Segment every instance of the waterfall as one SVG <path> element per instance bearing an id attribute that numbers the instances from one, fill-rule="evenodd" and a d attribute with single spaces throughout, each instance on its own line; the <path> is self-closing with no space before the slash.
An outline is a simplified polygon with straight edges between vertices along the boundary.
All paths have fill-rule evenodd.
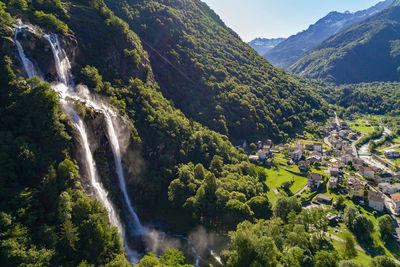
<path id="1" fill-rule="evenodd" d="M 44 38 L 48 41 L 50 45 L 52 50 L 59 81 L 60 82 L 64 84 L 72 86 L 70 72 L 71 66 L 67 56 L 65 55 L 64 54 L 59 42 L 58 36 L 54 34 L 48 35 L 50 34 L 44 34 Z"/>
<path id="2" fill-rule="evenodd" d="M 119 181 L 120 187 L 123 194 L 124 201 L 128 209 L 130 217 L 129 220 L 131 223 L 127 225 L 129 226 L 133 225 L 131 230 L 136 234 L 139 235 L 145 234 L 146 230 L 141 224 L 139 219 L 132 206 L 131 201 L 127 192 L 125 179 L 123 170 L 122 165 L 122 161 L 120 147 L 111 116 L 112 114 L 108 108 L 104 113 L 106 120 L 109 140 L 113 151 L 116 170 Z"/>
<path id="3" fill-rule="evenodd" d="M 69 60 L 61 46 L 57 34 L 45 34 L 44 37 L 49 43 L 51 47 L 56 67 L 58 77 L 58 83 L 52 84 L 52 88 L 57 92 L 64 110 L 71 119 L 80 137 L 84 158 L 84 164 L 87 170 L 90 182 L 99 200 L 108 212 L 110 223 L 118 228 L 124 238 L 125 250 L 131 263 L 135 263 L 139 260 L 137 252 L 131 249 L 128 243 L 126 232 L 109 198 L 107 192 L 102 185 L 99 178 L 95 162 L 93 158 L 93 153 L 90 148 L 89 141 L 88 132 L 83 121 L 78 115 L 69 99 L 77 100 L 84 103 L 88 106 L 103 114 L 106 120 L 107 129 L 107 133 L 113 153 L 116 171 L 118 178 L 120 188 L 123 194 L 123 199 L 128 211 L 128 217 L 126 225 L 135 235 L 141 235 L 146 232 L 146 228 L 141 224 L 139 219 L 132 206 L 129 196 L 127 192 L 126 183 L 122 166 L 122 160 L 120 146 L 112 118 L 115 114 L 103 101 L 97 101 L 87 92 L 80 96 L 76 91 L 70 71 L 71 68 Z M 14 38 L 17 45 L 20 58 L 29 77 L 31 77 L 37 74 L 33 64 L 26 56 L 22 46 L 17 40 L 17 36 L 24 28 L 21 22 L 16 29 Z"/>
<path id="4" fill-rule="evenodd" d="M 22 46 L 20 42 L 18 41 L 17 36 L 20 33 L 24 30 L 25 26 L 25 24 L 24 26 L 20 20 L 16 28 L 15 29 L 14 38 L 18 51 L 19 56 L 23 64 L 24 68 L 27 73 L 28 77 L 32 77 L 36 75 L 38 75 L 32 62 L 27 58 L 25 54 Z"/>

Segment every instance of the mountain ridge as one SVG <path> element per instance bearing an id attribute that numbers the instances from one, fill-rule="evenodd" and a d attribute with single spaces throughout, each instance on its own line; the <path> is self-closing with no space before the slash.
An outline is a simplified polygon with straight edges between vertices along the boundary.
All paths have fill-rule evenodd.
<path id="1" fill-rule="evenodd" d="M 314 24 L 310 25 L 308 29 L 291 36 L 263 55 L 269 61 L 275 66 L 283 68 L 288 68 L 298 60 L 302 56 L 328 38 L 352 25 L 361 21 L 375 14 L 396 3 L 394 0 L 387 0 L 377 4 L 370 8 L 352 13 L 348 12 L 341 13 L 334 11 L 331 12 L 319 20 Z"/>
<path id="2" fill-rule="evenodd" d="M 261 55 L 263 55 L 265 54 L 272 49 L 277 45 L 287 39 L 285 38 L 256 38 L 254 39 L 248 43 L 254 50 Z"/>
<path id="3" fill-rule="evenodd" d="M 382 81 L 398 81 L 400 77 L 399 67 L 400 63 L 399 51 L 400 51 L 400 13 L 400 6 L 396 4 L 392 7 L 384 10 L 365 20 L 333 36 L 311 51 L 296 62 L 289 68 L 292 72 L 311 78 L 319 78 L 338 83 L 352 83 Z"/>

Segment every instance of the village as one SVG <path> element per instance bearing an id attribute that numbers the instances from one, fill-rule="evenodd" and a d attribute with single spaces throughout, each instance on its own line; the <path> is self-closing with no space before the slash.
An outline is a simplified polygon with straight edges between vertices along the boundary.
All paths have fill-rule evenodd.
<path id="1" fill-rule="evenodd" d="M 261 141 L 256 142 L 256 152 L 249 156 L 249 160 L 257 164 L 262 164 L 268 168 L 278 163 L 288 172 L 298 177 L 303 176 L 306 180 L 306 184 L 299 190 L 292 194 L 299 197 L 304 207 L 315 205 L 330 206 L 334 205 L 334 199 L 330 192 L 334 192 L 335 196 L 340 195 L 352 200 L 354 204 L 369 208 L 380 214 L 386 213 L 391 216 L 397 229 L 393 236 L 400 245 L 400 230 L 398 217 L 400 213 L 400 173 L 396 170 L 390 169 L 388 164 L 383 168 L 376 167 L 391 159 L 400 157 L 400 152 L 392 149 L 385 150 L 383 154 L 384 158 L 379 158 L 374 155 L 369 155 L 370 158 L 374 157 L 377 164 L 371 164 L 371 160 L 365 160 L 365 155 L 361 156 L 356 144 L 364 136 L 351 129 L 347 122 L 341 121 L 335 116 L 330 119 L 328 124 L 319 129 L 325 134 L 323 140 L 305 140 L 295 141 L 289 144 L 274 145 L 271 140 Z M 341 217 L 329 215 L 329 220 L 335 220 Z M 273 189 L 276 194 L 284 185 L 282 184 L 281 188 Z"/>

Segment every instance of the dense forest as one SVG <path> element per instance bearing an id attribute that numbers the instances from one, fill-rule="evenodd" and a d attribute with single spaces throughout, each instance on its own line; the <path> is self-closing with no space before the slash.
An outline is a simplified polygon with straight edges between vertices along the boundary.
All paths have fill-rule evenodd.
<path id="1" fill-rule="evenodd" d="M 119 0 L 117 1 L 106 1 L 107 5 L 118 15 L 127 21 L 140 37 L 150 56 L 155 76 L 162 92 L 169 99 L 189 117 L 221 133 L 226 134 L 235 140 L 261 138 L 269 137 L 276 140 L 281 140 L 303 126 L 302 122 L 307 118 L 322 119 L 325 113 L 320 100 L 309 90 L 300 84 L 288 74 L 273 67 L 246 44 L 242 42 L 235 32 L 229 29 L 207 5 L 198 0 L 152 1 Z"/>

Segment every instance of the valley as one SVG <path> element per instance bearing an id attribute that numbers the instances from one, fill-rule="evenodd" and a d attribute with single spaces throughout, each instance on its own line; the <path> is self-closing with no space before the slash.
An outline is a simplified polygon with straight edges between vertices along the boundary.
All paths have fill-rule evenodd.
<path id="1" fill-rule="evenodd" d="M 257 39 L 249 46 L 205 3 L 199 0 L 0 0 L 0 266 L 88 266 L 188 267 L 219 266 L 335 266 L 400 266 L 400 88 L 395 72 L 398 1 L 388 0 L 360 12 L 331 13 L 306 31 L 289 38 Z M 385 31 L 390 28 L 390 37 L 377 39 L 386 45 L 390 42 L 391 65 L 376 56 L 377 64 L 366 64 L 364 69 L 348 64 L 349 72 L 342 69 L 318 50 L 335 41 L 339 51 L 344 37 L 365 36 L 363 44 L 376 48 L 373 33 Z M 311 32 L 313 37 L 299 50 L 279 50 Z M 292 62 L 269 61 L 257 53 L 273 53 Z M 325 31 L 320 26 L 345 19 L 342 26 Z M 385 21 L 385 27 L 376 26 L 376 21 Z M 342 72 L 329 72 L 337 66 Z M 368 52 L 361 60 L 368 60 Z"/>

